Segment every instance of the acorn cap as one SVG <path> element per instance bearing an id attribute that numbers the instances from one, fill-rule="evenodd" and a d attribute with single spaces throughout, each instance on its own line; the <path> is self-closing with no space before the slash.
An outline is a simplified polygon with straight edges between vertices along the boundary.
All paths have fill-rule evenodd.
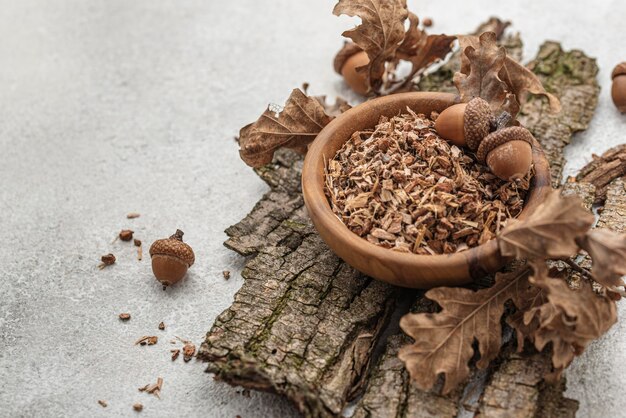
<path id="1" fill-rule="evenodd" d="M 190 267 L 194 264 L 195 258 L 194 252 L 190 246 L 182 241 L 183 232 L 177 229 L 176 233 L 169 238 L 155 241 L 151 246 L 149 252 L 151 257 L 158 255 L 165 255 L 179 258 L 183 261 Z"/>
<path id="2" fill-rule="evenodd" d="M 345 42 L 342 48 L 336 55 L 334 59 L 333 66 L 335 71 L 340 74 L 343 67 L 348 58 L 357 53 L 363 50 L 356 44 L 352 42 Z"/>
<path id="3" fill-rule="evenodd" d="M 466 143 L 467 147 L 475 151 L 483 139 L 489 134 L 491 122 L 493 117 L 489 104 L 484 100 L 478 97 L 476 97 L 468 102 L 463 116 L 464 120 L 463 124 Z"/>
<path id="4" fill-rule="evenodd" d="M 493 132 L 483 139 L 476 154 L 480 162 L 485 162 L 487 156 L 492 150 L 505 143 L 510 141 L 519 140 L 524 141 L 532 145 L 534 139 L 531 133 L 525 128 L 518 126 L 506 128 Z"/>
<path id="5" fill-rule="evenodd" d="M 612 73 L 611 79 L 612 78 L 613 79 L 618 76 L 622 75 L 626 75 L 626 62 L 622 62 L 615 67 Z"/>

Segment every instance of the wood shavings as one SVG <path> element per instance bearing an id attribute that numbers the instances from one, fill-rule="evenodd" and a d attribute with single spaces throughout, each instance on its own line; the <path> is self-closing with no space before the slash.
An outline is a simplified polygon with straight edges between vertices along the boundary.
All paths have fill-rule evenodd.
<path id="1" fill-rule="evenodd" d="M 146 393 L 155 395 L 156 397 L 160 399 L 160 394 L 162 387 L 163 383 L 163 379 L 159 376 L 156 383 L 152 384 L 148 384 L 138 389 L 141 392 L 146 392 Z"/>
<path id="2" fill-rule="evenodd" d="M 326 166 L 326 193 L 333 211 L 351 231 L 376 245 L 396 251 L 420 254 L 446 254 L 465 250 L 489 241 L 498 233 L 506 219 L 517 217 L 522 210 L 532 174 L 521 180 L 506 182 L 497 178 L 468 151 L 452 145 L 437 135 L 434 129 L 434 121 L 407 108 L 407 114 L 390 118 L 382 117 L 374 130 L 355 132 Z"/>
<path id="3" fill-rule="evenodd" d="M 158 341 L 158 337 L 156 336 L 143 336 L 135 342 L 135 345 L 143 345 L 141 346 L 148 345 L 155 345 Z"/>

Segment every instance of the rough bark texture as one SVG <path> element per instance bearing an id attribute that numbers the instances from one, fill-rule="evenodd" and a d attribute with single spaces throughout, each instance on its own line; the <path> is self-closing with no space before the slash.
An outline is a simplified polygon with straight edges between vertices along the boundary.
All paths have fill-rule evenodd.
<path id="1" fill-rule="evenodd" d="M 275 392 L 289 397 L 306 416 L 336 416 L 359 387 L 360 380 L 366 374 L 372 350 L 382 328 L 386 325 L 394 304 L 394 288 L 360 274 L 337 258 L 316 233 L 305 212 L 300 187 L 301 156 L 282 150 L 272 165 L 259 170 L 259 174 L 272 188 L 245 219 L 226 231 L 230 238 L 225 245 L 243 255 L 256 255 L 248 261 L 242 274 L 245 280 L 232 305 L 218 317 L 200 349 L 199 357 L 209 362 L 207 371 L 215 373 L 217 379 L 249 388 Z"/>
<path id="2" fill-rule="evenodd" d="M 281 151 L 276 155 L 274 163 L 256 171 L 272 187 L 246 218 L 226 231 L 229 237 L 226 246 L 250 258 L 242 274 L 245 280 L 232 305 L 218 317 L 200 349 L 199 357 L 208 362 L 207 371 L 214 373 L 217 379 L 249 388 L 276 392 L 290 398 L 306 416 L 338 416 L 346 404 L 366 385 L 364 396 L 356 403 L 356 417 L 414 417 L 455 416 L 461 412 L 472 414 L 478 412 L 485 416 L 501 416 L 509 407 L 517 411 L 513 416 L 530 416 L 545 412 L 547 416 L 567 416 L 561 411 L 574 411 L 576 402 L 562 399 L 563 386 L 546 388 L 539 377 L 549 364 L 543 355 L 504 355 L 496 367 L 476 374 L 468 386 L 447 397 L 414 388 L 396 355 L 398 347 L 407 341 L 405 336 L 395 335 L 390 338 L 376 367 L 370 375 L 369 366 L 382 330 L 387 324 L 398 294 L 409 299 L 413 294 L 370 279 L 341 262 L 326 246 L 315 232 L 305 213 L 300 187 L 301 158 L 290 152 Z M 543 102 L 535 98 L 524 105 L 525 121 L 546 148 L 554 168 L 559 171 L 563 164 L 562 149 L 574 131 L 584 128 L 595 107 L 597 91 L 595 64 L 580 53 L 564 53 L 549 42 L 541 50 L 535 64 L 552 90 L 561 96 L 564 110 L 558 119 L 551 119 L 550 125 L 567 124 L 567 130 L 545 125 L 543 117 L 534 117 L 533 112 L 545 113 Z M 433 90 L 444 90 L 453 73 L 454 61 L 423 80 Z M 586 70 L 563 72 L 565 56 L 588 63 Z M 521 49 L 520 37 L 509 37 L 510 49 L 510 54 L 519 54 Z M 424 299 L 417 299 L 416 310 L 433 308 Z M 568 72 L 575 74 L 576 80 L 568 82 Z"/>
<path id="3" fill-rule="evenodd" d="M 605 203 L 598 223 L 598 227 L 608 228 L 618 232 L 626 232 L 626 177 L 622 177 L 612 181 L 607 190 Z"/>
<path id="4" fill-rule="evenodd" d="M 626 143 L 607 150 L 601 157 L 594 156 L 594 159 L 582 169 L 577 177 L 577 180 L 593 184 L 596 188 L 596 203 L 600 204 L 606 199 L 607 189 L 610 183 L 615 179 L 626 175 Z"/>
<path id="5" fill-rule="evenodd" d="M 528 65 L 538 76 L 547 90 L 561 99 L 562 111 L 557 114 L 550 113 L 547 101 L 539 98 L 532 98 L 523 105 L 518 120 L 531 131 L 541 144 L 551 164 L 553 186 L 557 187 L 561 184 L 564 161 L 563 148 L 570 143 L 572 135 L 587 128 L 595 110 L 600 89 L 596 79 L 598 68 L 595 59 L 588 57 L 580 50 L 564 51 L 558 43 L 552 42 L 547 42 L 542 45 L 536 58 Z"/>

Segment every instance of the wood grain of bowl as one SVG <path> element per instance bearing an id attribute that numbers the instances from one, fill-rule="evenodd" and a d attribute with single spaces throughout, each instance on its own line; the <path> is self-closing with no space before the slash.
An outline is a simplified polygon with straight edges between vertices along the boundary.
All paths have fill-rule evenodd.
<path id="1" fill-rule="evenodd" d="M 499 253 L 495 239 L 476 247 L 458 253 L 439 255 L 421 255 L 397 252 L 374 245 L 350 231 L 333 212 L 324 191 L 324 163 L 335 154 L 354 132 L 374 127 L 382 115 L 390 117 L 405 112 L 407 106 L 416 112 L 428 115 L 433 111 L 439 112 L 455 103 L 455 95 L 446 93 L 413 92 L 386 96 L 368 101 L 347 111 L 335 119 L 322 130 L 311 145 L 305 158 L 302 174 L 302 184 L 304 199 L 310 218 L 322 238 L 339 257 L 358 270 L 374 278 L 399 286 L 413 288 L 430 288 L 440 286 L 452 286 L 465 284 L 488 273 L 498 271 L 507 261 Z M 535 172 L 524 208 L 519 218 L 527 217 L 542 203 L 551 187 L 549 165 L 539 143 L 535 140 L 533 144 L 533 161 Z"/>

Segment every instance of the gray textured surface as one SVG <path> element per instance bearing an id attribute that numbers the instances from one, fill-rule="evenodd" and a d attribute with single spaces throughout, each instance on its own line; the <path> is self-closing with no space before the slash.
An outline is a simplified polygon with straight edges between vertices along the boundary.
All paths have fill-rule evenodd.
<path id="1" fill-rule="evenodd" d="M 346 94 L 331 67 L 332 58 L 341 41 L 338 34 L 353 21 L 330 15 L 334 1 L 158 1 L 150 0 L 2 1 L 0 7 L 0 232 L 0 416 L 133 416 L 132 403 L 143 402 L 142 416 L 291 416 L 294 410 L 275 396 L 253 393 L 249 398 L 203 374 L 203 364 L 169 361 L 170 339 L 176 335 L 199 343 L 218 313 L 228 306 L 240 283 L 241 258 L 222 247 L 224 229 L 244 216 L 267 188 L 238 158 L 233 137 L 242 125 L 256 119 L 268 101 L 282 103 L 292 88 L 310 81 L 312 94 Z M 466 33 L 491 14 L 514 20 L 526 43 L 526 57 L 531 57 L 545 38 L 562 41 L 565 48 L 580 48 L 599 59 L 602 90 L 598 112 L 588 132 L 576 138 L 568 153 L 567 174 L 572 174 L 595 153 L 625 141 L 626 117 L 620 117 L 610 102 L 608 77 L 626 42 L 623 26 L 626 3 L 621 1 L 506 2 L 502 1 L 453 2 L 409 2 L 418 14 L 435 18 L 434 30 Z M 569 374 L 569 395 L 581 400 L 580 416 L 600 417 L 626 414 L 626 401 L 620 392 L 626 381 L 626 323 L 622 321 L 575 364 Z M 184 283 L 163 292 L 151 275 L 148 256 L 140 263 L 131 244 L 112 241 L 119 229 L 130 228 L 146 243 L 171 234 L 179 226 L 196 252 L 197 263 Z M 161 400 L 137 391 L 137 387 L 154 382 L 159 375 L 165 379 Z M 96 269 L 100 255 L 110 252 L 118 256 L 118 264 L 102 271 Z M 160 343 L 151 347 L 132 346 L 139 335 L 160 335 Z M 129 323 L 120 323 L 116 315 L 125 310 L 134 315 Z M 229 282 L 220 275 L 225 268 L 234 271 Z M 142 217 L 129 221 L 124 216 L 134 210 Z M 109 402 L 105 410 L 96 403 L 99 398 Z M 165 331 L 156 330 L 160 320 L 168 325 Z"/>

